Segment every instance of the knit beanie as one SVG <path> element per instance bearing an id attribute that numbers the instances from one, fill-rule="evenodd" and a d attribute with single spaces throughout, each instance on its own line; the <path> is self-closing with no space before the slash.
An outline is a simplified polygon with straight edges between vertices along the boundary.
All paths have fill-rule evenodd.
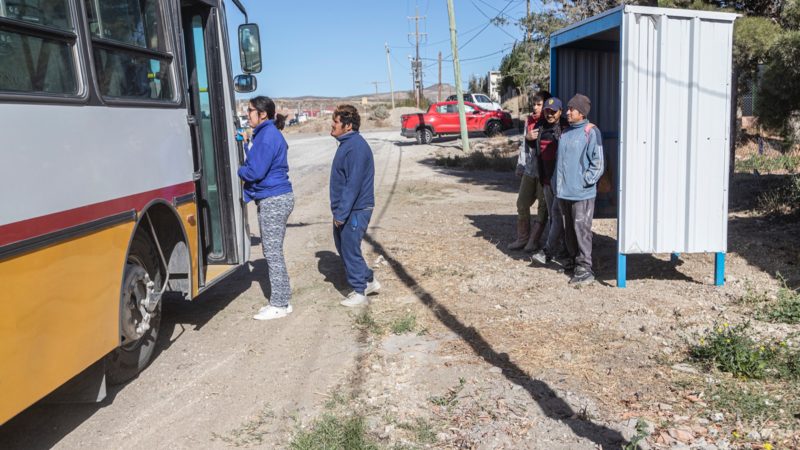
<path id="1" fill-rule="evenodd" d="M 576 110 L 582 114 L 587 118 L 591 107 L 591 103 L 590 99 L 586 96 L 581 94 L 577 94 L 570 99 L 567 106 Z"/>

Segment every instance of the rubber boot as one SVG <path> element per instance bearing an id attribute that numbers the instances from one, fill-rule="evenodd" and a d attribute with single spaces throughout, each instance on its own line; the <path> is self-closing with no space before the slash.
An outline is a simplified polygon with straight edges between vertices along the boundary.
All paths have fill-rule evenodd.
<path id="1" fill-rule="evenodd" d="M 518 218 L 517 225 L 517 239 L 508 245 L 508 250 L 518 250 L 523 248 L 526 244 L 529 238 L 530 234 L 530 222 L 526 219 L 522 219 Z"/>
<path id="2" fill-rule="evenodd" d="M 534 221 L 532 225 L 532 229 L 529 238 L 524 248 L 524 252 L 534 252 L 540 248 L 539 242 L 544 231 L 545 227 L 542 223 L 538 221 Z"/>

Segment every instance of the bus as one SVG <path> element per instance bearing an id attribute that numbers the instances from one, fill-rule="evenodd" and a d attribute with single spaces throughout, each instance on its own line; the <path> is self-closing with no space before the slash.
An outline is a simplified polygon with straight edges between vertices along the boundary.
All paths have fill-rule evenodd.
<path id="1" fill-rule="evenodd" d="M 150 363 L 158 335 L 162 298 L 192 299 L 248 261 L 250 245 L 241 185 L 235 172 L 243 159 L 242 145 L 236 141 L 235 92 L 253 92 L 257 86 L 254 74 L 262 71 L 258 26 L 247 21 L 247 12 L 239 0 L 230 0 L 245 18 L 237 31 L 242 75 L 233 76 L 224 0 L 0 0 L 0 259 L 0 425 L 39 400 L 74 385 L 76 394 L 104 397 L 106 383 L 121 383 L 133 378 Z"/>

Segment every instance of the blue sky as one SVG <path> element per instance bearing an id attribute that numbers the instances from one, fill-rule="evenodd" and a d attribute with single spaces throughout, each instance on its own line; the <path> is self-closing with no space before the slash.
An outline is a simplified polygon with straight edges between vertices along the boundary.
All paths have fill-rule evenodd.
<path id="1" fill-rule="evenodd" d="M 376 92 L 372 81 L 384 82 L 378 87 L 381 92 L 389 92 L 387 64 L 384 43 L 388 43 L 391 51 L 391 67 L 395 91 L 409 91 L 412 85 L 409 55 L 414 55 L 413 40 L 408 34 L 414 31 L 413 21 L 407 19 L 419 7 L 419 16 L 428 16 L 420 25 L 420 32 L 428 32 L 426 43 L 419 48 L 424 67 L 424 84 L 428 86 L 438 82 L 438 66 L 436 59 L 440 50 L 444 60 L 450 59 L 449 27 L 446 0 L 345 0 L 338 2 L 315 0 L 276 1 L 268 0 L 241 0 L 248 10 L 250 21 L 258 24 L 260 29 L 264 70 L 258 76 L 258 94 L 276 97 L 292 97 L 306 95 L 333 96 L 349 96 Z M 487 71 L 498 68 L 502 57 L 516 40 L 521 40 L 524 32 L 512 24 L 500 28 L 490 24 L 486 16 L 495 17 L 501 9 L 512 20 L 525 15 L 525 0 L 454 0 L 463 82 L 467 82 L 471 74 L 485 75 Z M 243 17 L 230 2 L 227 6 L 230 37 L 236 40 L 236 29 L 243 21 Z M 442 82 L 454 84 L 453 63 L 445 61 L 442 66 Z M 239 73 L 238 51 L 233 57 L 234 73 Z M 540 7 L 540 1 L 532 1 L 532 8 Z M 232 50 L 238 49 L 238 43 L 231 42 Z"/>

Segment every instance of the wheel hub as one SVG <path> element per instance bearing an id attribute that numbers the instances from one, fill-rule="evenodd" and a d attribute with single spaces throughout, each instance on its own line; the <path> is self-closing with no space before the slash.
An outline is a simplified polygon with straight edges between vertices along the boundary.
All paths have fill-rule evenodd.
<path id="1" fill-rule="evenodd" d="M 150 278 L 149 274 L 142 268 L 138 266 L 133 266 L 123 293 L 124 305 L 122 309 L 122 334 L 126 342 L 136 341 L 143 337 L 150 328 L 150 322 L 155 315 L 159 301 L 155 288 L 155 284 Z"/>

